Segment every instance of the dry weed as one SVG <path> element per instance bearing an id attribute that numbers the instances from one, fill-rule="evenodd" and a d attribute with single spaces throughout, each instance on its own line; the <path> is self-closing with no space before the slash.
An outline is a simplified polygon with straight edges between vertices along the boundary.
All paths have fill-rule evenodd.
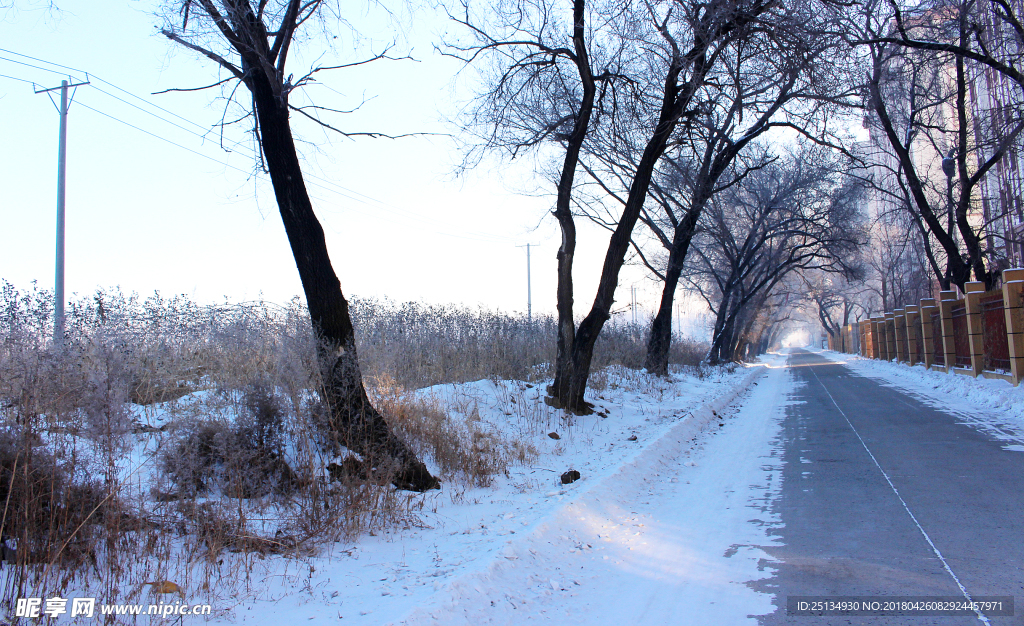
<path id="1" fill-rule="evenodd" d="M 144 581 L 175 580 L 189 589 L 212 590 L 228 581 L 245 580 L 256 556 L 281 553 L 300 556 L 333 539 L 395 525 L 415 525 L 423 498 L 396 491 L 375 459 L 336 458 L 322 446 L 323 413 L 319 406 L 316 340 L 303 304 L 297 299 L 283 306 L 262 302 L 201 306 L 183 297 L 141 297 L 111 289 L 73 300 L 67 308 L 65 337 L 52 343 L 52 294 L 36 287 L 20 292 L 4 280 L 0 285 L 0 493 L 5 507 L 0 529 L 0 554 L 16 561 L 5 577 L 0 605 L 27 595 L 46 596 L 99 583 L 108 603 L 141 593 Z M 484 309 L 356 299 L 352 303 L 361 363 L 375 401 L 390 423 L 456 490 L 488 485 L 515 464 L 529 462 L 536 452 L 525 442 L 560 418 L 541 403 L 526 400 L 527 385 L 550 376 L 556 327 L 552 317 L 525 318 Z M 447 403 L 415 388 L 483 379 L 493 381 L 515 438 L 485 423 L 473 404 Z M 608 384 L 607 365 L 640 367 L 647 337 L 642 327 L 610 324 L 597 342 L 592 380 L 595 389 Z M 693 343 L 675 342 L 672 363 L 699 364 Z"/>
<path id="2" fill-rule="evenodd" d="M 524 463 L 536 454 L 531 447 L 519 441 L 511 440 L 486 427 L 475 409 L 460 414 L 443 405 L 436 396 L 422 394 L 405 389 L 389 376 L 377 376 L 370 387 L 374 402 L 386 417 L 390 426 L 411 444 L 419 455 L 433 462 L 439 470 L 443 479 L 460 481 L 468 486 L 489 486 L 495 475 L 506 474 L 509 466 L 515 463 Z"/>

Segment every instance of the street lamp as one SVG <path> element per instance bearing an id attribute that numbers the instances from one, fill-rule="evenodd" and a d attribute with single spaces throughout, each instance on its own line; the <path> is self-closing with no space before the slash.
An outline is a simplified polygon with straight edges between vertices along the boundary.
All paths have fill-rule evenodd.
<path id="1" fill-rule="evenodd" d="M 956 162 L 955 158 L 956 148 L 952 147 L 949 151 L 946 157 L 943 158 L 941 163 L 942 169 L 947 178 L 947 198 L 948 232 L 955 247 L 956 244 L 956 235 L 954 213 L 953 182 L 956 172 Z M 951 276 L 952 263 L 947 262 L 946 280 L 947 284 L 944 288 L 948 289 Z"/>

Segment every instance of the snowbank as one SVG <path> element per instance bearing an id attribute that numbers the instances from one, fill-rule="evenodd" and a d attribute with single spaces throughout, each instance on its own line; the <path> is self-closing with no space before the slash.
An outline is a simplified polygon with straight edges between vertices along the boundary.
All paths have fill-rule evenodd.
<path id="1" fill-rule="evenodd" d="M 773 610 L 770 596 L 752 591 L 745 583 L 767 576 L 761 563 L 768 557 L 758 546 L 770 542 L 765 529 L 776 522 L 764 506 L 759 508 L 761 519 L 749 524 L 751 500 L 763 499 L 772 486 L 756 484 L 763 476 L 773 433 L 773 407 L 781 406 L 782 379 L 788 376 L 779 367 L 747 401 L 748 413 L 742 416 L 728 407 L 768 369 L 758 366 L 745 373 L 743 379 L 678 421 L 632 458 L 598 482 L 580 489 L 525 537 L 506 541 L 495 559 L 460 577 L 397 623 L 407 626 L 426 624 L 545 623 L 628 624 L 732 624 Z"/>
<path id="2" fill-rule="evenodd" d="M 454 405 L 477 411 L 485 424 L 530 439 L 540 454 L 530 467 L 516 467 L 486 488 L 450 488 L 424 495 L 410 496 L 408 505 L 420 523 L 333 547 L 317 558 L 301 559 L 270 558 L 253 566 L 243 590 L 230 606 L 217 606 L 222 617 L 214 621 L 288 625 L 309 620 L 343 620 L 347 624 L 430 623 L 438 610 L 452 618 L 451 607 L 484 602 L 480 609 L 490 606 L 491 597 L 502 592 L 494 577 L 520 559 L 556 566 L 567 555 L 592 549 L 564 534 L 567 522 L 581 517 L 581 511 L 602 511 L 601 518 L 616 525 L 620 534 L 639 519 L 629 502 L 646 489 L 651 476 L 665 472 L 660 466 L 719 430 L 724 408 L 767 370 L 763 365 L 729 371 L 715 370 L 703 377 L 677 374 L 667 381 L 628 370 L 613 370 L 588 397 L 599 409 L 593 416 L 567 418 L 542 403 L 542 388 L 517 381 L 487 381 L 434 387 L 420 393 L 436 395 Z M 550 593 L 576 586 L 567 576 L 551 577 L 538 568 Z M 764 554 L 748 557 L 745 573 L 731 578 L 757 578 L 757 562 Z M 564 486 L 558 478 L 570 468 L 580 472 L 581 479 Z M 703 490 L 687 500 L 697 503 L 707 499 Z M 737 503 L 736 512 L 746 520 L 751 513 Z M 717 519 L 700 520 L 701 526 L 718 525 Z M 546 544 L 558 536 L 558 552 Z M 760 543 L 764 543 L 763 529 L 757 527 Z M 764 612 L 771 611 L 770 600 L 765 600 Z"/>

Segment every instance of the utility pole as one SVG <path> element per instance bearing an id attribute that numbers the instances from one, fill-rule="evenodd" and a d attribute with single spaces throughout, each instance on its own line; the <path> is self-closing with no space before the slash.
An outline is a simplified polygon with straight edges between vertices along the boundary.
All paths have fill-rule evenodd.
<path id="1" fill-rule="evenodd" d="M 64 323 L 64 306 L 65 302 L 64 289 L 65 247 L 65 193 L 66 171 L 66 141 L 68 108 L 74 93 L 69 97 L 67 89 L 89 84 L 88 77 L 85 82 L 70 85 L 68 80 L 62 81 L 61 86 L 45 89 L 36 89 L 35 93 L 48 93 L 60 89 L 61 93 L 61 101 L 58 111 L 60 115 L 58 158 L 56 253 L 55 267 L 54 320 L 53 339 L 54 345 L 63 345 Z"/>
<path id="2" fill-rule="evenodd" d="M 532 324 L 532 295 L 531 272 L 530 246 L 529 242 L 526 246 L 527 256 L 527 275 L 528 297 L 528 323 Z"/>
<path id="3" fill-rule="evenodd" d="M 516 247 L 525 247 L 527 256 L 527 273 L 528 307 L 528 323 L 532 324 L 532 297 L 531 274 L 531 263 L 530 250 L 531 244 L 529 242 L 523 246 L 521 245 Z"/>
<path id="4" fill-rule="evenodd" d="M 634 325 L 637 323 L 637 313 L 636 309 L 637 305 L 636 294 L 636 289 L 635 284 L 631 286 L 632 303 L 631 301 L 632 317 L 632 321 Z"/>

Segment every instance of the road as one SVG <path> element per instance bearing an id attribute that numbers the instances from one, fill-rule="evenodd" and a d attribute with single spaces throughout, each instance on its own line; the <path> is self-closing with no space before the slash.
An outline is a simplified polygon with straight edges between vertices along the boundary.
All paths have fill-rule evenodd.
<path id="1" fill-rule="evenodd" d="M 916 624 L 1024 624 L 1024 453 L 1006 450 L 1001 443 L 954 417 L 810 352 L 796 350 L 788 359 L 795 385 L 792 404 L 786 409 L 776 445 L 782 458 L 782 487 L 769 508 L 782 524 L 774 531 L 780 543 L 764 549 L 776 561 L 772 577 L 751 584 L 752 588 L 775 595 L 776 612 L 757 619 L 760 624 Z M 995 616 L 984 612 L 970 617 L 816 617 L 788 615 L 786 603 L 789 596 L 1015 596 L 1016 617 Z"/>

